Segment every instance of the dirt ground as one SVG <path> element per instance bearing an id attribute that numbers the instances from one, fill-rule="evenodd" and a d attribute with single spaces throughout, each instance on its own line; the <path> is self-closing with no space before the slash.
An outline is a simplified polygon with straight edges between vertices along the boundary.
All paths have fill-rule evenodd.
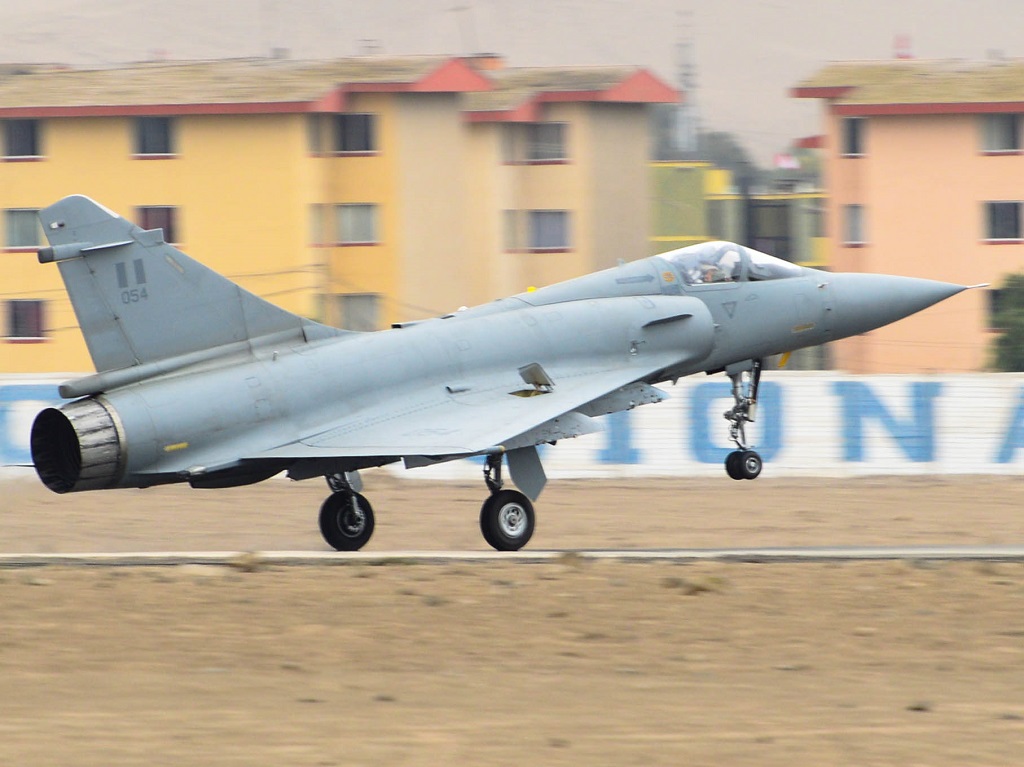
<path id="1" fill-rule="evenodd" d="M 254 569 L 193 566 L 137 568 L 40 568 L 0 570 L 0 765 L 955 765 L 1024 764 L 1024 563 L 681 564 L 586 561 L 568 554 L 547 564 L 369 565 Z M 533 549 L 634 548 L 863 544 L 1020 543 L 1024 537 L 1024 482 L 1008 477 L 729 481 L 553 481 L 542 497 Z M 326 550 L 315 527 L 323 484 L 274 482 L 225 492 L 172 488 L 56 496 L 28 480 L 0 482 L 0 551 L 13 552 L 167 550 Z M 366 492 L 377 511 L 377 533 L 367 550 L 484 549 L 476 522 L 483 487 L 400 480 L 382 472 L 368 474 Z"/>

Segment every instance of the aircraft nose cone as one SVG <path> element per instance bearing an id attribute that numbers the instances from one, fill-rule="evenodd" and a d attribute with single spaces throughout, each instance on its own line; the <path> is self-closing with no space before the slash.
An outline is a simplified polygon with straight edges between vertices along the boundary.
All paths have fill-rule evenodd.
<path id="1" fill-rule="evenodd" d="M 874 274 L 839 273 L 831 275 L 830 283 L 833 303 L 832 316 L 832 335 L 838 338 L 870 331 L 911 315 L 961 292 L 968 288 L 960 285 L 924 279 Z"/>

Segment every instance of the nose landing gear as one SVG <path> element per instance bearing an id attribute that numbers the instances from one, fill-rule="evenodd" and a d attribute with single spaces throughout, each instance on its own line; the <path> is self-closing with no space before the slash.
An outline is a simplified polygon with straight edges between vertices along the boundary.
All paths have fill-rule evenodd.
<path id="1" fill-rule="evenodd" d="M 730 423 L 730 438 L 739 448 L 728 455 L 725 462 L 726 471 L 729 477 L 736 480 L 747 479 L 754 479 L 760 475 L 763 465 L 760 455 L 747 444 L 745 432 L 745 424 L 754 422 L 756 416 L 757 398 L 762 364 L 759 359 L 726 368 L 726 372 L 732 383 L 732 393 L 736 404 L 722 415 Z"/>
<path id="2" fill-rule="evenodd" d="M 736 480 L 747 479 L 755 479 L 761 472 L 763 465 L 762 459 L 756 451 L 747 449 L 730 452 L 725 461 L 726 471 L 729 477 Z"/>

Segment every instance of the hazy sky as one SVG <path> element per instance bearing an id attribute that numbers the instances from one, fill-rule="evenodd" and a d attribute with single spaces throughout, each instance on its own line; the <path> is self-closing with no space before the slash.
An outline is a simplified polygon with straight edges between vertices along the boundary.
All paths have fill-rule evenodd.
<path id="1" fill-rule="evenodd" d="M 692 39 L 698 80 L 695 96 L 705 128 L 734 131 L 763 163 L 794 138 L 819 132 L 818 102 L 790 99 L 787 89 L 829 60 L 890 58 L 895 35 L 909 35 L 914 54 L 922 58 L 985 59 L 992 50 L 1014 58 L 1024 56 L 1024 0 L 704 0 L 233 0 L 0 0 L 0 61 L 56 61 L 82 66 L 106 66 L 149 57 L 158 51 L 173 59 L 263 55 L 272 46 L 288 48 L 296 58 L 356 55 L 370 49 L 387 54 L 495 52 L 504 55 L 511 66 L 554 65 L 640 64 L 668 80 L 676 81 L 675 44 L 688 35 Z"/>

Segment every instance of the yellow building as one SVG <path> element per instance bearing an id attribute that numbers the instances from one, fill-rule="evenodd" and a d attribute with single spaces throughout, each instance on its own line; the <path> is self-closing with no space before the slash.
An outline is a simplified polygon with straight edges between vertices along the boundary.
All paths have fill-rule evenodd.
<path id="1" fill-rule="evenodd" d="M 836 271 L 871 271 L 935 279 L 970 285 L 987 282 L 995 288 L 1006 273 L 1024 269 L 1024 61 L 998 61 L 982 63 L 899 60 L 829 65 L 793 89 L 796 97 L 821 99 L 824 106 L 825 171 L 828 200 L 829 263 Z M 974 290 L 897 324 L 835 344 L 835 366 L 853 372 L 979 371 L 989 363 L 991 290 Z"/>
<path id="2" fill-rule="evenodd" d="M 70 193 L 87 194 L 146 228 L 163 227 L 167 240 L 248 289 L 298 313 L 354 329 L 376 329 L 397 321 L 430 316 L 646 254 L 648 129 L 645 104 L 676 99 L 677 93 L 642 69 L 503 70 L 500 60 L 439 57 L 365 58 L 328 61 L 250 60 L 151 64 L 97 71 L 0 69 L 0 309 L 0 372 L 87 371 L 92 367 L 56 271 L 37 264 L 35 254 L 41 238 L 34 212 Z"/>
<path id="3" fill-rule="evenodd" d="M 653 218 L 649 250 L 653 254 L 710 240 L 726 240 L 740 242 L 770 254 L 801 265 L 821 268 L 826 266 L 826 240 L 821 231 L 821 210 L 826 197 L 825 192 L 815 189 L 801 190 L 739 189 L 730 171 L 707 162 L 693 161 L 660 161 L 651 163 L 650 171 L 653 194 Z"/>

